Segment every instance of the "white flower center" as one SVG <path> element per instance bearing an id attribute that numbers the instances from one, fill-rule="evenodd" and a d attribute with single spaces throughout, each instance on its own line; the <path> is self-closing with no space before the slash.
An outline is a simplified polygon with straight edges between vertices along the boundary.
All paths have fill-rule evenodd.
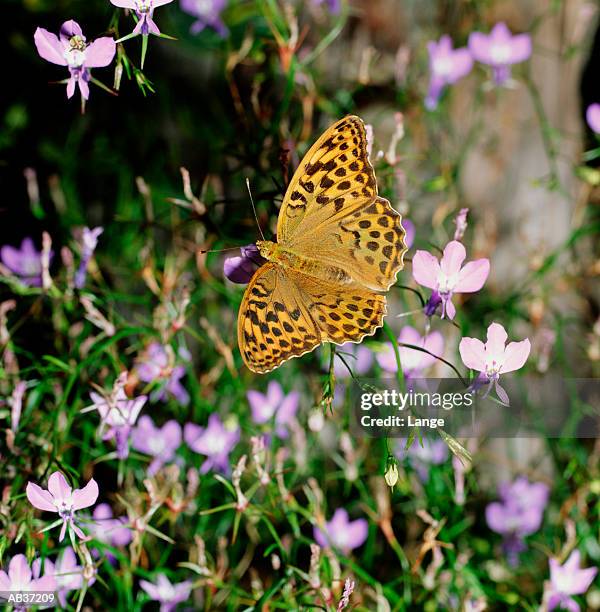
<path id="1" fill-rule="evenodd" d="M 64 51 L 63 56 L 70 68 L 80 68 L 85 62 L 86 53 L 85 55 L 86 44 L 82 37 L 75 35 L 69 41 L 69 47 Z"/>
<path id="2" fill-rule="evenodd" d="M 206 16 L 210 15 L 213 9 L 213 0 L 196 0 L 196 6 L 197 12 L 201 15 Z"/>
<path id="3" fill-rule="evenodd" d="M 224 451 L 226 442 L 224 436 L 210 436 L 207 447 L 208 452 L 212 455 L 220 454 Z"/>
<path id="4" fill-rule="evenodd" d="M 435 60 L 433 64 L 433 72 L 440 76 L 444 77 L 450 75 L 452 71 L 453 67 L 452 60 L 448 57 L 442 57 Z"/>
<path id="5" fill-rule="evenodd" d="M 493 62 L 498 65 L 503 65 L 508 63 L 510 59 L 511 55 L 511 51 L 509 45 L 505 44 L 500 44 L 496 43 L 491 46 L 490 51 L 490 56 Z"/>

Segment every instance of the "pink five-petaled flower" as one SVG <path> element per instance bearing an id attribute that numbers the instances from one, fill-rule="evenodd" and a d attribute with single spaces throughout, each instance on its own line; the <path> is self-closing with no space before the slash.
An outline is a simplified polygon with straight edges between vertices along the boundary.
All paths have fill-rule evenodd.
<path id="1" fill-rule="evenodd" d="M 14 555 L 8 564 L 8 571 L 0 570 L 0 593 L 5 595 L 11 592 L 20 592 L 43 591 L 52 592 L 56 590 L 56 583 L 52 573 L 45 570 L 44 577 L 39 577 L 39 572 L 41 565 L 41 559 L 36 559 L 33 563 L 33 573 L 24 554 L 20 554 Z M 18 605 L 12 608 L 15 612 L 28 609 L 26 607 Z"/>
<path id="2" fill-rule="evenodd" d="M 444 348 L 444 339 L 441 333 L 437 330 L 422 337 L 417 330 L 410 326 L 404 326 L 398 338 L 400 362 L 406 378 L 415 379 L 422 376 L 424 370 L 435 363 L 437 357 L 442 355 Z M 387 372 L 396 373 L 398 368 L 394 349 L 392 343 L 390 342 L 385 344 L 385 350 L 376 355 L 377 362 Z M 403 346 L 400 344 L 410 344 L 425 349 L 426 352 Z"/>
<path id="3" fill-rule="evenodd" d="M 440 262 L 429 252 L 418 250 L 413 257 L 413 277 L 418 284 L 434 290 L 429 302 L 434 306 L 433 311 L 438 304 L 442 303 L 442 318 L 447 315 L 450 320 L 455 319 L 456 309 L 452 302 L 452 296 L 456 293 L 472 293 L 480 290 L 487 279 L 490 269 L 489 259 L 484 258 L 469 262 L 462 267 L 466 254 L 465 248 L 460 242 L 453 240 L 446 245 Z M 432 315 L 432 311 L 428 311 L 426 306 L 426 312 Z"/>
<path id="4" fill-rule="evenodd" d="M 598 568 L 593 567 L 582 569 L 580 565 L 581 558 L 579 550 L 574 550 L 564 564 L 560 565 L 556 559 L 552 558 L 549 561 L 551 586 L 550 587 L 550 596 L 548 600 L 548 610 L 553 610 L 559 607 L 574 612 L 579 612 L 580 608 L 578 604 L 571 596 L 585 593 L 593 581 L 598 571 Z"/>
<path id="5" fill-rule="evenodd" d="M 171 461 L 175 458 L 175 453 L 181 444 L 182 440 L 182 430 L 180 425 L 174 420 L 167 421 L 161 428 L 157 427 L 149 416 L 145 415 L 140 418 L 138 423 L 132 433 L 132 447 L 138 451 L 152 456 L 153 460 L 148 469 L 148 474 L 152 476 L 166 463 Z"/>
<path id="6" fill-rule="evenodd" d="M 453 84 L 470 72 L 473 65 L 472 58 L 467 48 L 453 49 L 452 40 L 447 34 L 440 38 L 439 42 L 429 41 L 427 45 L 429 56 L 430 82 L 429 89 L 425 102 L 426 109 L 432 110 L 436 108 L 443 88 L 447 85 Z"/>
<path id="7" fill-rule="evenodd" d="M 138 19 L 138 22 L 131 35 L 139 35 L 148 36 L 149 34 L 160 35 L 160 31 L 153 19 L 154 9 L 158 7 L 172 2 L 174 0 L 110 0 L 113 5 L 117 7 L 134 10 Z"/>
<path id="8" fill-rule="evenodd" d="M 192 582 L 188 581 L 172 584 L 166 576 L 162 573 L 157 575 L 157 583 L 155 584 L 145 580 L 140 580 L 140 587 L 149 595 L 151 599 L 160 603 L 160 612 L 173 612 L 176 608 L 178 603 L 184 602 L 189 598 L 192 587 Z"/>
<path id="9" fill-rule="evenodd" d="M 345 553 L 361 546 L 367 538 L 368 532 L 368 522 L 364 519 L 357 519 L 353 521 L 349 520 L 348 512 L 342 508 L 338 508 L 334 513 L 330 521 L 326 522 L 324 531 L 317 527 L 314 527 L 314 540 L 322 547 L 331 546 Z"/>
<path id="10" fill-rule="evenodd" d="M 531 483 L 524 477 L 518 477 L 515 481 L 502 483 L 499 487 L 499 494 L 501 501 L 493 502 L 486 507 L 485 513 L 488 526 L 494 531 L 504 536 L 503 549 L 507 556 L 510 564 L 515 566 L 518 562 L 519 554 L 526 549 L 524 538 L 529 535 L 538 531 L 541 525 L 544 511 L 548 502 L 549 494 L 549 488 L 542 482 Z"/>
<path id="11" fill-rule="evenodd" d="M 132 399 L 128 398 L 124 390 L 124 386 L 127 378 L 127 371 L 119 376 L 109 397 L 104 397 L 98 393 L 91 392 L 90 397 L 93 403 L 86 410 L 96 409 L 100 415 L 101 420 L 100 427 L 102 439 L 106 441 L 114 438 L 116 443 L 118 459 L 124 459 L 128 456 L 129 450 L 128 444 L 131 431 L 143 406 L 147 400 L 147 396 L 143 395 Z"/>
<path id="12" fill-rule="evenodd" d="M 72 490 L 62 473 L 56 471 L 48 478 L 48 490 L 43 489 L 35 483 L 29 482 L 26 488 L 26 494 L 29 501 L 33 506 L 41 510 L 58 513 L 63 522 L 59 538 L 59 542 L 64 539 L 67 527 L 71 527 L 78 537 L 85 539 L 85 535 L 75 524 L 75 511 L 91 506 L 96 502 L 99 492 L 97 483 L 93 478 L 81 489 Z"/>
<path id="13" fill-rule="evenodd" d="M 480 372 L 480 378 L 485 382 L 489 382 L 490 387 L 494 384 L 499 398 L 508 406 L 509 398 L 505 391 L 498 383 L 499 376 L 519 369 L 526 363 L 531 347 L 529 338 L 518 342 L 511 342 L 506 346 L 507 333 L 503 326 L 497 323 L 492 323 L 487 329 L 487 340 L 485 344 L 479 339 L 466 337 L 462 339 L 459 345 L 459 351 L 463 362 L 468 368 Z"/>
<path id="14" fill-rule="evenodd" d="M 55 563 L 48 560 L 45 561 L 45 570 L 46 574 L 53 576 L 55 580 L 58 599 L 62 607 L 66 609 L 67 603 L 67 594 L 73 590 L 80 590 L 85 584 L 91 586 L 95 581 L 95 574 L 88 579 L 84 578 L 84 568 L 78 564 L 76 555 L 72 547 L 69 546 L 60 553 Z"/>
<path id="15" fill-rule="evenodd" d="M 587 109 L 586 114 L 586 120 L 589 126 L 596 134 L 600 134 L 600 103 L 595 103 L 590 105 Z"/>
<path id="16" fill-rule="evenodd" d="M 41 252 L 37 251 L 31 238 L 24 238 L 19 249 L 8 245 L 4 246 L 0 249 L 0 259 L 3 265 L 17 276 L 24 285 L 38 287 L 42 285 L 42 263 Z M 52 259 L 52 251 L 49 258 Z"/>
<path id="17" fill-rule="evenodd" d="M 505 23 L 501 22 L 495 25 L 489 35 L 479 32 L 472 32 L 469 37 L 468 46 L 473 58 L 481 63 L 491 66 L 493 74 L 494 83 L 499 86 L 504 84 L 510 79 L 510 65 L 526 61 L 531 55 L 532 49 L 531 37 L 527 34 L 512 35 Z"/>
<path id="18" fill-rule="evenodd" d="M 184 427 L 184 440 L 193 451 L 208 457 L 201 466 L 200 473 L 207 473 L 210 469 L 226 473 L 230 471 L 229 460 L 229 454 L 239 440 L 240 435 L 237 426 L 232 430 L 225 426 L 217 414 L 211 414 L 208 421 L 208 426 L 204 428 L 192 423 L 187 423 Z"/>
<path id="19" fill-rule="evenodd" d="M 67 85 L 67 95 L 70 99 L 74 94 L 77 84 L 84 100 L 89 99 L 89 82 L 91 78 L 90 68 L 109 66 L 115 56 L 116 48 L 115 41 L 109 37 L 101 37 L 88 45 L 80 27 L 73 19 L 64 23 L 61 27 L 59 37 L 42 28 L 37 28 L 34 39 L 39 55 L 44 59 L 55 64 L 68 67 L 70 75 Z"/>
<path id="20" fill-rule="evenodd" d="M 298 409 L 300 396 L 296 390 L 286 395 L 279 383 L 275 381 L 271 381 L 268 385 L 266 395 L 254 390 L 247 391 L 247 398 L 250 405 L 252 420 L 258 424 L 263 424 L 269 422 L 274 416 L 275 432 L 278 437 L 283 439 L 288 437 L 288 427 L 293 420 Z"/>
<path id="21" fill-rule="evenodd" d="M 191 34 L 197 34 L 203 31 L 207 27 L 213 28 L 222 38 L 227 37 L 228 31 L 221 18 L 221 14 L 227 4 L 227 0 L 180 0 L 180 6 L 183 11 L 196 18 L 190 29 Z"/>
<path id="22" fill-rule="evenodd" d="M 151 399 L 165 401 L 169 395 L 181 404 L 185 406 L 190 402 L 190 396 L 179 380 L 184 377 L 186 372 L 185 366 L 181 365 L 177 366 L 172 365 L 175 359 L 171 346 L 164 346 L 157 342 L 152 342 L 145 350 L 136 367 L 136 371 L 140 379 L 144 382 L 162 381 L 160 388 L 152 394 Z"/>

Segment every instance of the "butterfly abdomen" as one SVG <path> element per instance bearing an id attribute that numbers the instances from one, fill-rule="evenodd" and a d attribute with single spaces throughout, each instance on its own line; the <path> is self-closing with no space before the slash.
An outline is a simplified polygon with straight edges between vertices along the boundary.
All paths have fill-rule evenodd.
<path id="1" fill-rule="evenodd" d="M 257 245 L 262 256 L 266 259 L 276 263 L 284 268 L 294 270 L 315 278 L 327 281 L 334 281 L 343 284 L 349 284 L 353 282 L 353 278 L 349 274 L 339 267 L 324 264 L 321 262 L 306 256 L 297 253 L 279 244 L 268 241 L 258 241 Z"/>

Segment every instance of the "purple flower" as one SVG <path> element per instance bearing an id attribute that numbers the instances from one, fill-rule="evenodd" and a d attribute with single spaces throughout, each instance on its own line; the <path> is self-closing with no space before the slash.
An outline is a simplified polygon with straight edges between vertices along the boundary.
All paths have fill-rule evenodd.
<path id="1" fill-rule="evenodd" d="M 152 395 L 152 400 L 157 399 L 165 401 L 169 395 L 184 406 L 188 405 L 191 398 L 179 380 L 185 376 L 185 367 L 181 365 L 173 367 L 172 364 L 173 359 L 169 358 L 169 350 L 164 346 L 157 342 L 153 342 L 147 347 L 141 360 L 136 369 L 139 378 L 144 382 L 162 381 L 163 383 L 160 389 Z"/>
<path id="2" fill-rule="evenodd" d="M 55 64 L 68 67 L 70 75 L 67 85 L 67 95 L 70 99 L 74 93 L 77 84 L 84 100 L 89 99 L 89 82 L 91 78 L 90 68 L 109 66 L 115 56 L 116 48 L 115 41 L 109 37 L 102 37 L 93 42 L 88 44 L 80 26 L 73 19 L 64 23 L 61 27 L 59 37 L 42 28 L 37 28 L 34 35 L 34 39 L 39 55 L 44 59 Z"/>
<path id="3" fill-rule="evenodd" d="M 532 49 L 531 37 L 527 34 L 512 35 L 505 23 L 501 22 L 495 25 L 489 35 L 479 32 L 472 32 L 469 37 L 468 46 L 473 58 L 477 61 L 492 67 L 494 83 L 500 87 L 510 79 L 510 65 L 526 61 L 531 55 Z"/>
<path id="4" fill-rule="evenodd" d="M 125 546 L 131 542 L 132 538 L 131 528 L 127 527 L 128 519 L 124 516 L 114 518 L 112 509 L 109 504 L 103 503 L 95 507 L 93 514 L 94 523 L 91 529 L 96 540 L 118 547 Z"/>
<path id="5" fill-rule="evenodd" d="M 595 103 L 590 105 L 587 109 L 586 114 L 586 119 L 589 126 L 596 134 L 600 134 L 600 103 Z"/>
<path id="6" fill-rule="evenodd" d="M 560 566 L 556 559 L 552 558 L 549 560 L 551 588 L 548 603 L 548 610 L 553 610 L 558 607 L 563 608 L 572 612 L 579 612 L 580 608 L 579 604 L 570 596 L 575 595 L 581 595 L 587 591 L 599 571 L 596 567 L 592 567 L 583 569 L 580 567 L 581 561 L 581 556 L 579 550 L 574 550 L 564 564 Z"/>
<path id="7" fill-rule="evenodd" d="M 436 108 L 442 91 L 444 87 L 455 83 L 471 71 L 473 63 L 472 58 L 467 48 L 453 49 L 452 41 L 448 35 L 443 35 L 438 42 L 432 41 L 428 42 L 430 78 L 429 90 L 425 102 L 426 109 L 432 110 Z"/>
<path id="8" fill-rule="evenodd" d="M 184 602 L 189 598 L 192 588 L 192 582 L 188 581 L 172 584 L 163 573 L 157 575 L 157 583 L 155 584 L 145 580 L 140 580 L 140 587 L 149 595 L 151 599 L 160 603 L 160 612 L 173 612 L 176 608 L 178 603 Z"/>
<path id="9" fill-rule="evenodd" d="M 342 508 L 338 508 L 330 521 L 325 523 L 324 531 L 314 526 L 314 540 L 322 547 L 332 546 L 346 554 L 352 550 L 359 547 L 366 541 L 368 533 L 368 524 L 366 519 L 360 518 L 350 522 L 348 512 Z"/>
<path id="10" fill-rule="evenodd" d="M 147 400 L 147 396 L 143 395 L 129 400 L 120 382 L 124 382 L 124 377 L 120 377 L 121 380 L 116 383 L 112 396 L 108 398 L 94 392 L 89 393 L 93 404 L 87 409 L 95 409 L 99 412 L 101 420 L 100 426 L 103 440 L 115 439 L 118 459 L 125 459 L 129 452 L 128 442 L 133 427 L 142 408 Z"/>
<path id="11" fill-rule="evenodd" d="M 239 431 L 237 427 L 233 430 L 226 428 L 217 414 L 211 414 L 206 429 L 192 423 L 187 423 L 184 428 L 184 440 L 193 451 L 207 457 L 199 471 L 204 474 L 210 470 L 214 470 L 225 473 L 229 472 L 229 454 L 239 440 Z"/>
<path id="12" fill-rule="evenodd" d="M 512 342 L 506 345 L 507 333 L 503 326 L 497 323 L 492 323 L 487 329 L 487 340 L 485 344 L 478 339 L 466 337 L 462 338 L 459 345 L 459 350 L 463 363 L 469 368 L 481 373 L 482 382 L 489 382 L 490 387 L 494 384 L 499 397 L 505 404 L 509 404 L 509 398 L 498 382 L 500 375 L 520 369 L 526 362 L 532 347 L 528 338 L 519 342 Z"/>
<path id="13" fill-rule="evenodd" d="M 519 477 L 512 483 L 502 483 L 499 488 L 500 502 L 493 502 L 486 507 L 486 520 L 490 528 L 504 537 L 503 547 L 511 564 L 516 565 L 519 553 L 526 549 L 524 537 L 537 531 L 541 525 L 544 510 L 548 502 L 549 490 L 544 483 L 530 483 L 525 477 Z"/>
<path id="14" fill-rule="evenodd" d="M 80 265 L 75 275 L 74 283 L 76 288 L 81 289 L 85 283 L 87 268 L 90 261 L 96 248 L 99 236 L 103 233 L 104 229 L 101 227 L 97 227 L 91 230 L 86 227 L 83 229 L 82 240 L 82 245 Z"/>
<path id="15" fill-rule="evenodd" d="M 402 224 L 405 230 L 405 243 L 407 248 L 410 249 L 413 245 L 416 233 L 416 229 L 414 224 L 411 220 L 407 219 L 403 219 Z"/>
<path id="16" fill-rule="evenodd" d="M 160 428 L 156 427 L 150 416 L 144 415 L 139 420 L 138 424 L 134 429 L 132 433 L 132 446 L 136 450 L 152 456 L 154 458 L 148 469 L 148 474 L 152 476 L 166 463 L 171 461 L 175 458 L 175 453 L 181 444 L 182 440 L 182 430 L 180 425 L 174 420 L 170 420 Z"/>
<path id="17" fill-rule="evenodd" d="M 26 494 L 29 501 L 35 508 L 50 512 L 57 512 L 62 520 L 62 524 L 59 541 L 63 540 L 68 526 L 81 538 L 85 538 L 84 534 L 75 524 L 75 512 L 92 505 L 96 502 L 99 492 L 97 483 L 93 478 L 81 489 L 72 490 L 65 478 L 60 472 L 56 471 L 48 479 L 48 490 L 43 489 L 35 483 L 29 482 L 26 488 Z"/>
<path id="18" fill-rule="evenodd" d="M 256 245 L 252 244 L 240 248 L 241 256 L 231 257 L 225 259 L 223 267 L 225 276 L 232 282 L 239 284 L 247 284 L 250 280 L 258 268 L 267 262 L 260 254 Z"/>
<path id="19" fill-rule="evenodd" d="M 444 349 L 444 339 L 440 331 L 435 331 L 425 336 L 421 336 L 417 330 L 410 326 L 404 326 L 398 338 L 398 343 L 410 344 L 428 350 L 432 355 L 410 348 L 402 346 L 398 346 L 401 363 L 405 377 L 413 379 L 421 377 L 425 369 L 434 364 L 436 360 L 434 356 L 441 356 Z M 397 363 L 393 346 L 389 341 L 384 352 L 378 353 L 376 358 L 380 366 L 386 371 L 392 373 L 397 373 Z"/>
<path id="20" fill-rule="evenodd" d="M 4 594 L 11 592 L 22 592 L 41 591 L 52 592 L 56 590 L 56 583 L 52 574 L 46 571 L 43 577 L 39 577 L 40 560 L 36 559 L 33 563 L 33 573 L 24 554 L 19 554 L 12 557 L 8 565 L 8 571 L 0 570 L 0 592 Z M 16 611 L 27 610 L 25 606 L 18 605 L 12 609 Z"/>
<path id="21" fill-rule="evenodd" d="M 263 424 L 269 422 L 274 416 L 275 426 L 275 432 L 278 437 L 283 439 L 288 437 L 288 427 L 290 423 L 294 421 L 299 405 L 300 394 L 296 391 L 290 393 L 285 395 L 280 384 L 275 381 L 271 381 L 268 385 L 266 395 L 254 390 L 247 391 L 247 397 L 251 410 L 252 420 L 258 424 Z"/>
<path id="22" fill-rule="evenodd" d="M 68 593 L 73 590 L 80 590 L 85 585 L 92 585 L 95 581 L 95 576 L 92 576 L 89 580 L 85 580 L 83 574 L 84 568 L 78 564 L 76 555 L 72 547 L 69 546 L 61 552 L 55 564 L 48 560 L 45 561 L 45 572 L 49 575 L 53 576 L 56 584 L 55 590 L 57 591 L 58 599 L 64 609 L 67 605 L 66 597 Z"/>
<path id="23" fill-rule="evenodd" d="M 153 19 L 154 10 L 158 7 L 172 2 L 174 0 L 110 0 L 113 5 L 117 7 L 134 10 L 138 19 L 138 22 L 131 35 L 139 35 L 148 36 L 149 34 L 160 35 L 160 31 Z"/>
<path id="24" fill-rule="evenodd" d="M 446 316 L 451 320 L 455 318 L 456 310 L 452 302 L 453 293 L 469 293 L 479 291 L 485 282 L 489 274 L 490 266 L 489 260 L 485 258 L 470 262 L 463 267 L 462 263 L 466 257 L 466 249 L 459 241 L 451 241 L 446 246 L 440 261 L 430 253 L 420 250 L 416 252 L 413 258 L 413 277 L 417 283 L 434 291 L 431 299 L 441 300 L 442 308 L 442 319 Z"/>
<path id="25" fill-rule="evenodd" d="M 366 374 L 370 369 L 374 361 L 372 351 L 362 344 L 347 342 L 337 347 L 336 351 L 339 353 L 351 353 L 352 358 L 345 354 L 341 355 L 352 371 L 357 376 Z M 336 379 L 343 380 L 350 378 L 350 373 L 339 355 L 334 362 L 334 372 Z"/>
<path id="26" fill-rule="evenodd" d="M 227 0 L 180 0 L 180 6 L 183 11 L 196 18 L 190 29 L 191 34 L 196 34 L 201 32 L 207 27 L 211 27 L 223 38 L 228 35 L 228 31 L 221 18 L 221 14 L 227 4 Z"/>
<path id="27" fill-rule="evenodd" d="M 38 287 L 42 285 L 42 267 L 41 252 L 37 251 L 31 238 L 26 238 L 22 241 L 20 249 L 10 246 L 3 246 L 0 250 L 0 260 L 10 271 L 17 275 L 22 283 L 28 286 L 34 286 Z M 49 258 L 52 258 L 52 251 Z"/>

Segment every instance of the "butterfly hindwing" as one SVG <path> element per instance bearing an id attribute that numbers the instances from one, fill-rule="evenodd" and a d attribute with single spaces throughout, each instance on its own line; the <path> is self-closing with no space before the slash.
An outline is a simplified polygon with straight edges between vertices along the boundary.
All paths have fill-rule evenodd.
<path id="1" fill-rule="evenodd" d="M 299 356 L 312 350 L 321 343 L 321 335 L 310 313 L 307 305 L 300 295 L 297 288 L 284 269 L 273 263 L 267 263 L 257 270 L 246 289 L 238 315 L 238 342 L 243 359 L 249 369 L 259 373 L 266 373 L 292 357 Z"/>

